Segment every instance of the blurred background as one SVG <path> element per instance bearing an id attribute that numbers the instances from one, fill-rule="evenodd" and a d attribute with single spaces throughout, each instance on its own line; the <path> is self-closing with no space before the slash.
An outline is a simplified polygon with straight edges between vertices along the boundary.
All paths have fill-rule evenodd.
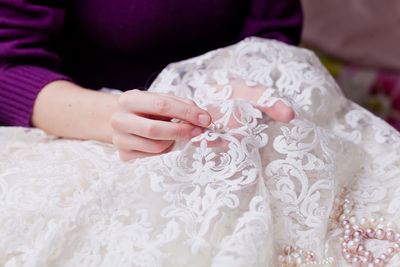
<path id="1" fill-rule="evenodd" d="M 400 131 L 400 0 L 336 0 L 332 1 L 310 0 L 302 0 L 304 16 L 304 23 L 302 37 L 302 46 L 312 49 L 317 53 L 323 63 L 335 78 L 346 96 L 384 119 Z"/>

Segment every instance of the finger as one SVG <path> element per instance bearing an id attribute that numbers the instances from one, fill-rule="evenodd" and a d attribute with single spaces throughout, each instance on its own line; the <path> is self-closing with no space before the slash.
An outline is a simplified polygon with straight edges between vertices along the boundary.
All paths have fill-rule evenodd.
<path id="1" fill-rule="evenodd" d="M 179 97 L 171 94 L 164 93 L 160 93 L 148 92 L 148 91 L 145 93 L 150 94 L 157 95 L 161 95 L 172 98 L 174 99 L 190 105 L 194 105 L 197 106 L 197 104 L 191 99 Z M 166 121 L 171 119 L 164 116 L 151 115 L 147 116 L 150 117 L 154 119 L 164 120 Z M 135 94 L 139 92 L 138 91 L 140 92 L 140 90 L 136 89 L 129 91 L 132 93 L 134 92 Z M 127 92 L 125 93 L 130 93 L 128 92 Z"/>
<path id="2" fill-rule="evenodd" d="M 151 139 L 162 140 L 166 140 L 189 139 L 202 133 L 203 129 L 197 126 L 191 124 L 185 123 L 176 123 L 167 121 L 155 120 L 150 119 L 139 116 L 132 114 L 125 113 L 112 118 L 112 124 L 113 128 L 119 131 L 128 133 Z"/>
<path id="3" fill-rule="evenodd" d="M 163 93 L 157 93 L 168 97 L 170 97 L 177 100 L 191 105 L 196 105 L 197 107 L 197 105 L 193 100 L 186 98 L 179 97 L 171 94 Z"/>
<path id="4" fill-rule="evenodd" d="M 233 90 L 232 95 L 232 99 L 241 99 L 250 100 L 256 102 L 262 95 L 265 91 L 266 87 L 260 84 L 254 85 L 255 86 L 250 86 L 246 85 L 245 81 L 240 79 L 241 80 L 237 80 L 231 81 L 231 83 Z"/>
<path id="5" fill-rule="evenodd" d="M 147 114 L 158 115 L 171 118 L 175 118 L 183 120 L 191 123 L 195 125 L 202 126 L 204 127 L 209 125 L 211 121 L 210 114 L 193 103 L 189 104 L 183 101 L 175 99 L 176 97 L 167 96 L 163 95 L 137 91 L 135 89 L 135 97 L 140 98 L 140 101 L 136 101 L 128 103 L 123 103 L 123 106 L 127 107 L 131 111 L 141 114 Z"/>
<path id="6" fill-rule="evenodd" d="M 150 153 L 137 151 L 127 150 L 119 150 L 119 155 L 121 160 L 125 162 L 127 161 L 134 160 L 139 158 L 143 158 L 147 157 L 160 155 L 164 153 Z"/>
<path id="7" fill-rule="evenodd" d="M 164 151 L 160 153 L 149 153 L 140 151 L 130 150 L 126 150 L 120 149 L 119 152 L 120 159 L 123 161 L 135 160 L 136 159 L 143 158 L 160 155 L 167 153 L 172 150 L 173 145 L 173 144 Z"/>
<path id="8" fill-rule="evenodd" d="M 113 140 L 114 145 L 119 149 L 128 150 L 135 150 L 143 152 L 152 153 L 160 153 L 164 151 L 171 146 L 175 142 L 172 140 L 155 140 L 142 137 L 125 133 L 114 133 Z"/>
<path id="9" fill-rule="evenodd" d="M 293 119 L 295 115 L 293 109 L 286 105 L 286 104 L 279 100 L 273 106 L 269 107 L 260 107 L 260 110 L 266 113 L 268 116 L 274 120 L 286 123 L 290 122 Z"/>

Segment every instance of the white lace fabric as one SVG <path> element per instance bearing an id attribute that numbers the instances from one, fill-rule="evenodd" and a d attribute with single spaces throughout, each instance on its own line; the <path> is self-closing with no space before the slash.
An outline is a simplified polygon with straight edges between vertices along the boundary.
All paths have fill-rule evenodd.
<path id="1" fill-rule="evenodd" d="M 293 245 L 314 253 L 316 259 L 334 258 L 333 262 L 321 266 L 346 266 L 340 247 L 341 229 L 333 215 L 343 187 L 347 187 L 354 202 L 354 216 L 359 217 L 383 216 L 395 225 L 400 220 L 399 134 L 387 124 L 367 111 L 344 98 L 335 82 L 312 52 L 274 41 L 252 37 L 230 47 L 216 50 L 195 58 L 169 65 L 152 84 L 150 91 L 168 93 L 192 99 L 201 107 L 210 110 L 216 121 L 226 126 L 222 133 L 209 130 L 189 141 L 179 141 L 168 154 L 124 163 L 119 161 L 115 148 L 111 145 L 98 142 L 58 139 L 36 129 L 0 128 L 0 264 L 6 266 L 274 266 L 281 266 L 278 259 L 286 245 Z M 295 119 L 286 124 L 270 120 L 259 108 L 270 106 L 280 99 L 295 109 Z M 236 97 L 237 83 L 245 85 L 262 94 Z M 396 254 L 387 266 L 400 266 L 400 259 Z M 388 244 L 371 244 L 372 249 L 380 249 Z"/>

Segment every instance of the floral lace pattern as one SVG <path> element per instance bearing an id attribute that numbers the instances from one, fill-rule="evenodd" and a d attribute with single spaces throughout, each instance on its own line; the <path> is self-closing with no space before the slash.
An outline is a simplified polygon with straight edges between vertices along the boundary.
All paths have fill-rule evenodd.
<path id="1" fill-rule="evenodd" d="M 215 122 L 223 125 L 225 130 L 220 132 L 210 129 L 187 142 L 177 142 L 170 153 L 126 163 L 120 162 L 113 146 L 97 142 L 57 139 L 36 129 L 0 128 L 0 263 L 5 266 L 242 266 L 280 266 L 282 252 L 289 244 L 321 260 L 321 266 L 347 266 L 341 250 L 342 227 L 334 214 L 341 197 L 341 189 L 346 186 L 355 204 L 351 212 L 358 217 L 382 216 L 395 224 L 400 221 L 400 155 L 400 135 L 383 121 L 343 97 L 337 85 L 312 52 L 271 40 L 248 38 L 233 46 L 216 50 L 195 58 L 169 65 L 152 84 L 150 90 L 193 99 L 199 106 L 209 110 Z M 272 120 L 259 110 L 273 105 L 277 101 L 283 101 L 292 107 L 296 114 L 296 118 L 286 125 Z M 260 93 L 238 97 L 238 83 Z M 395 254 L 387 265 L 399 266 L 400 258 Z M 373 249 L 379 249 L 379 245 L 373 244 Z"/>

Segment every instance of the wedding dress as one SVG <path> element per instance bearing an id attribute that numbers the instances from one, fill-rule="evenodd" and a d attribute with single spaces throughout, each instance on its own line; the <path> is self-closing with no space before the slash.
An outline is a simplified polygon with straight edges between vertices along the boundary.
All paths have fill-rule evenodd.
<path id="1" fill-rule="evenodd" d="M 396 266 L 400 266 L 400 235 L 397 226 L 400 220 L 400 135 L 386 123 L 344 97 L 335 82 L 312 52 L 275 41 L 252 37 L 244 40 L 235 45 L 210 52 L 198 57 L 169 65 L 152 84 L 150 91 L 168 93 L 191 99 L 212 113 L 214 122 L 222 125 L 223 129 L 210 129 L 189 141 L 178 141 L 170 153 L 124 163 L 120 162 L 115 147 L 100 142 L 58 139 L 37 129 L 0 127 L 0 262 L 2 266 L 214 266 Z M 271 120 L 260 109 L 282 100 L 295 110 L 295 119 L 287 124 Z M 254 89 L 259 94 L 236 97 L 238 83 Z"/>

